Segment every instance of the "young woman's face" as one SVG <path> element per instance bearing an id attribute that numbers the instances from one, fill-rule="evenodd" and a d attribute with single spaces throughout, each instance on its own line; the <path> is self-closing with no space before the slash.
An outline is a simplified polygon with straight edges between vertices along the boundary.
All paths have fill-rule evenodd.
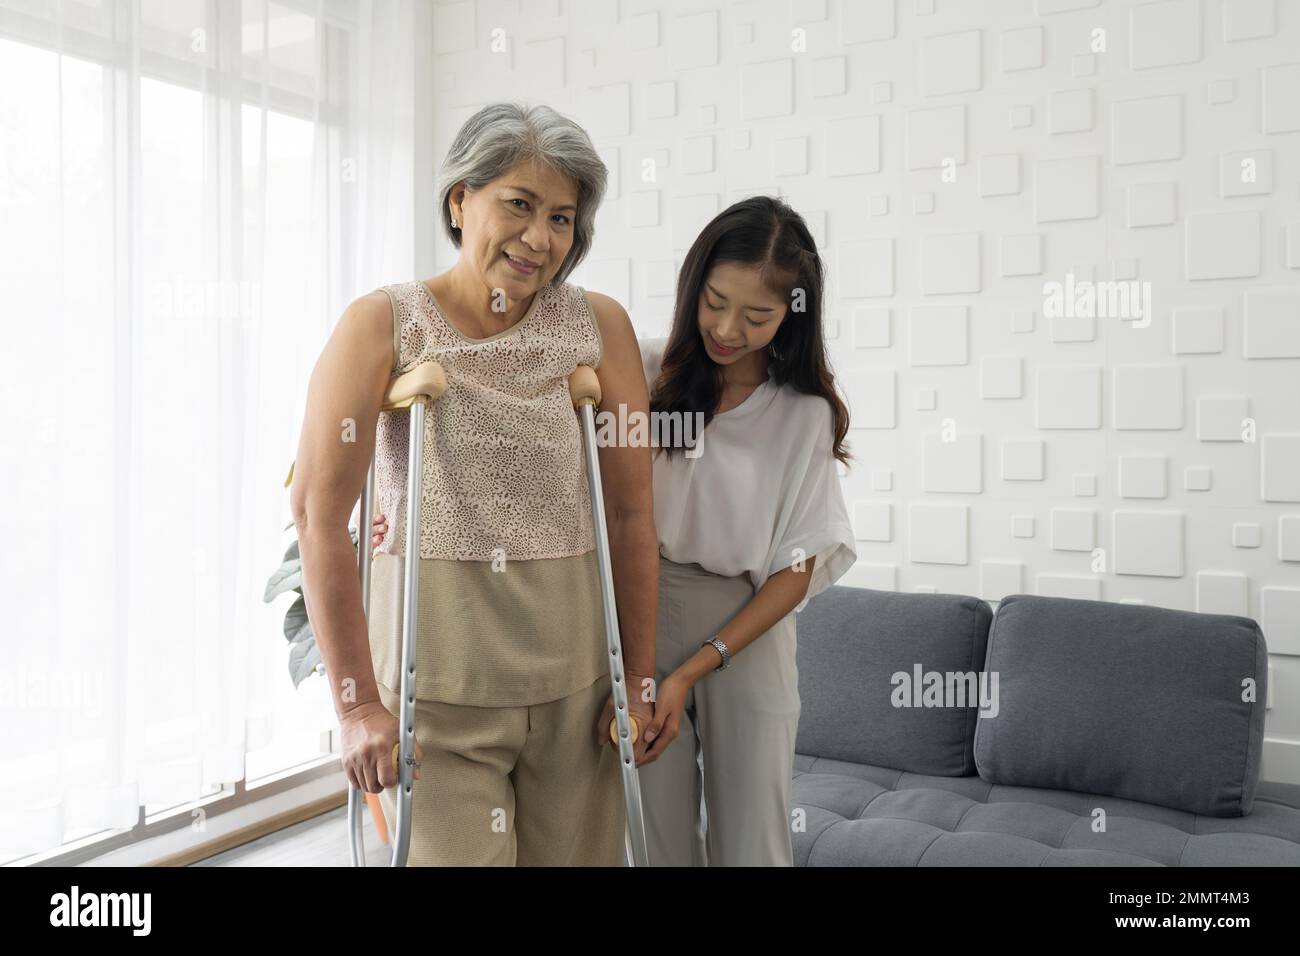
<path id="1" fill-rule="evenodd" d="M 461 256 L 468 259 L 488 289 L 502 289 L 509 300 L 521 300 L 538 291 L 555 276 L 573 244 L 576 212 L 576 185 L 573 180 L 542 163 L 522 162 L 477 191 L 469 192 L 461 184 L 450 195 L 451 210 L 462 230 Z"/>
<path id="2" fill-rule="evenodd" d="M 722 365 L 735 364 L 747 355 L 765 349 L 774 337 L 786 313 L 786 302 L 774 293 L 761 281 L 759 266 L 744 266 L 736 263 L 720 262 L 711 267 L 702 286 L 698 306 L 699 327 L 707 352 L 715 363 Z"/>

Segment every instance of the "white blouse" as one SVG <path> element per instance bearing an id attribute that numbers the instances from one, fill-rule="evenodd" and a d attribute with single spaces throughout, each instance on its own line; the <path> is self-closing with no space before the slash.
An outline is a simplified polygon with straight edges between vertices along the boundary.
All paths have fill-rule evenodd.
<path id="1" fill-rule="evenodd" d="M 695 563 L 724 577 L 748 573 L 756 592 L 770 576 L 794 564 L 800 548 L 805 561 L 817 557 L 807 592 L 796 611 L 842 576 L 857 560 L 855 540 L 832 455 L 833 419 L 831 404 L 822 397 L 798 392 L 791 385 L 780 385 L 770 376 L 739 405 L 714 416 L 703 431 L 695 458 L 685 458 L 685 450 L 654 452 L 653 478 L 654 516 L 662 556 L 675 563 Z M 647 384 L 653 387 L 667 342 L 667 337 L 640 341 Z"/>

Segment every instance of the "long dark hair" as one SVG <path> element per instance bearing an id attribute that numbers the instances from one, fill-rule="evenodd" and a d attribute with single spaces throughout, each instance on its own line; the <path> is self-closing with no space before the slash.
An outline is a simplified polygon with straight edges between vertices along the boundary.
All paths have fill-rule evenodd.
<path id="1" fill-rule="evenodd" d="M 803 217 L 779 199 L 756 195 L 731 205 L 706 225 L 689 249 L 678 278 L 673 324 L 664 351 L 660 373 L 650 388 L 650 411 L 657 412 L 703 413 L 705 426 L 711 421 L 722 394 L 723 371 L 707 354 L 697 325 L 701 288 L 712 266 L 725 261 L 747 267 L 758 266 L 767 288 L 787 302 L 787 312 L 770 345 L 768 363 L 778 385 L 790 384 L 799 392 L 823 396 L 833 410 L 833 457 L 847 465 L 851 457 L 843 441 L 849 427 L 848 409 L 839 396 L 826 357 L 822 329 L 824 286 L 824 266 Z M 802 312 L 790 307 L 795 290 L 802 290 Z M 659 448 L 670 455 L 678 449 L 667 443 Z"/>

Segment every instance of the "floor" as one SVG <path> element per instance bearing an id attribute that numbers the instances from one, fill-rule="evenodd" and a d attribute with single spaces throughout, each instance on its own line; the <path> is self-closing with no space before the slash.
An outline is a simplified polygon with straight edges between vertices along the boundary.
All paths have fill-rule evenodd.
<path id="1" fill-rule="evenodd" d="M 345 805 L 330 812 L 275 832 L 250 843 L 229 850 L 192 865 L 200 866 L 318 867 L 351 865 L 347 827 L 347 809 Z M 390 847 L 381 843 L 372 823 L 367 818 L 363 829 L 367 866 L 388 866 L 390 858 Z"/>

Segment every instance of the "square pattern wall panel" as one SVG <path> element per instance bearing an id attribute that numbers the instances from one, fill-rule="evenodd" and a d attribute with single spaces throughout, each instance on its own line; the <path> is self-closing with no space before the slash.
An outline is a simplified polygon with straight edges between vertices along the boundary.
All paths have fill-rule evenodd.
<path id="1" fill-rule="evenodd" d="M 1069 366 L 1065 367 L 1038 367 L 1036 379 L 1036 427 L 1042 429 L 1100 429 L 1102 424 L 1101 386 L 1102 382 L 1101 368 L 1089 366 Z"/>
<path id="2" fill-rule="evenodd" d="M 1201 59 L 1202 0 L 1156 0 L 1135 5 L 1129 9 L 1129 38 L 1130 66 L 1134 71 L 1197 62 Z"/>
<path id="3" fill-rule="evenodd" d="M 965 233 L 929 235 L 921 238 L 919 251 L 921 292 L 925 295 L 980 292 L 981 286 L 980 233 Z"/>
<path id="4" fill-rule="evenodd" d="M 1300 288 L 1278 288 L 1274 289 L 1249 289 L 1244 296 L 1244 327 L 1243 354 L 1250 359 L 1300 359 Z"/>
<path id="5" fill-rule="evenodd" d="M 877 297 L 894 295 L 894 269 L 893 240 L 888 238 L 843 241 L 838 247 L 839 283 L 839 294 L 846 298 Z"/>
<path id="6" fill-rule="evenodd" d="M 1265 67 L 1262 73 L 1262 132 L 1270 134 L 1300 131 L 1300 63 L 1293 53 L 1292 62 Z"/>
<path id="7" fill-rule="evenodd" d="M 1249 616 L 1249 580 L 1246 575 L 1233 572 L 1215 572 L 1208 571 L 1196 573 L 1196 596 L 1195 611 L 1202 613 Z"/>
<path id="8" fill-rule="evenodd" d="M 1043 64 L 1044 31 L 1041 25 L 1004 31 L 1000 34 L 1000 70 L 1005 73 L 1040 68 Z"/>
<path id="9" fill-rule="evenodd" d="M 1004 153 L 984 156 L 980 158 L 978 169 L 978 192 L 981 197 L 986 197 L 1018 194 L 1021 188 L 1020 179 L 1020 156 L 1015 153 Z"/>
<path id="10" fill-rule="evenodd" d="M 966 111 L 964 105 L 938 107 L 907 110 L 905 130 L 907 170 L 918 170 L 945 166 L 949 163 L 958 165 L 966 163 Z"/>
<path id="11" fill-rule="evenodd" d="M 1134 454 L 1119 456 L 1118 494 L 1124 498 L 1165 498 L 1167 494 L 1168 457 L 1163 455 L 1141 455 Z"/>
<path id="12" fill-rule="evenodd" d="M 908 314 L 908 339 L 909 361 L 912 366 L 965 365 L 969 362 L 967 328 L 967 307 L 963 305 L 912 306 Z"/>
<path id="13" fill-rule="evenodd" d="M 1187 280 L 1227 279 L 1259 276 L 1261 266 L 1261 228 L 1260 213 L 1255 210 L 1218 212 L 1197 212 L 1187 215 L 1185 229 L 1185 271 Z"/>
<path id="14" fill-rule="evenodd" d="M 741 68 L 741 118 L 746 121 L 790 115 L 794 109 L 794 65 L 790 57 L 775 60 L 746 64 Z"/>
<path id="15" fill-rule="evenodd" d="M 1300 587 L 1266 586 L 1260 588 L 1260 611 L 1259 622 L 1266 635 L 1270 653 L 1294 656 L 1300 655 Z"/>
<path id="16" fill-rule="evenodd" d="M 840 4 L 841 28 L 842 41 L 847 44 L 854 44 L 893 39 L 896 30 L 895 9 L 896 0 L 857 0 L 851 3 Z"/>
<path id="17" fill-rule="evenodd" d="M 1184 515 L 1176 511 L 1145 511 L 1117 509 L 1113 515 L 1113 570 L 1115 574 L 1167 577 L 1181 577 L 1184 572 Z"/>
<path id="18" fill-rule="evenodd" d="M 846 388 L 850 414 L 851 427 L 873 429 L 892 429 L 896 427 L 896 398 L 897 392 L 896 373 L 890 369 L 861 369 L 856 371 Z"/>
<path id="19" fill-rule="evenodd" d="M 1300 432 L 1291 434 L 1264 434 L 1260 440 L 1260 450 L 1261 498 L 1267 502 L 1300 502 Z"/>
<path id="20" fill-rule="evenodd" d="M 969 507 L 964 505 L 912 502 L 908 508 L 907 550 L 911 562 L 962 565 L 968 564 Z"/>
<path id="21" fill-rule="evenodd" d="M 1221 153 L 1219 164 L 1219 194 L 1221 198 L 1232 198 L 1244 196 L 1267 195 L 1273 192 L 1273 149 L 1254 149 Z"/>
<path id="22" fill-rule="evenodd" d="M 1273 36 L 1276 31 L 1276 10 L 1277 0 L 1235 0 L 1222 6 L 1222 39 L 1228 43 Z"/>
<path id="23" fill-rule="evenodd" d="M 1215 396 L 1204 395 L 1197 398 L 1197 440 L 1202 441 L 1224 441 L 1239 442 L 1243 440 L 1245 421 L 1250 412 L 1249 397 L 1238 395 Z"/>
<path id="24" fill-rule="evenodd" d="M 1075 508 L 1053 508 L 1050 514 L 1051 538 L 1051 548 L 1055 550 L 1078 551 L 1090 551 L 1097 546 L 1096 527 L 1097 514 L 1095 510 Z"/>
<path id="25" fill-rule="evenodd" d="M 871 174 L 881 171 L 881 148 L 880 117 L 876 115 L 837 118 L 826 123 L 824 140 L 826 176 L 831 177 Z"/>
<path id="26" fill-rule="evenodd" d="M 712 66 L 718 63 L 720 54 L 719 15 L 715 9 L 671 18 L 671 57 L 672 69 L 679 71 Z"/>
<path id="27" fill-rule="evenodd" d="M 1132 229 L 1155 226 L 1172 225 L 1177 221 L 1177 184 L 1173 182 L 1134 183 L 1127 189 L 1127 226 Z"/>
<path id="28" fill-rule="evenodd" d="M 1045 443 L 1038 439 L 1007 439 L 1002 442 L 1002 479 L 1014 481 L 1041 481 L 1044 477 L 1044 453 Z"/>
<path id="29" fill-rule="evenodd" d="M 978 434 L 968 434 L 960 433 L 949 436 L 939 433 L 928 433 L 923 436 L 922 471 L 922 491 L 929 492 L 979 493 L 983 490 L 982 475 L 982 436 Z"/>
<path id="30" fill-rule="evenodd" d="M 1100 208 L 1099 188 L 1100 180 L 1100 161 L 1096 154 L 1067 158 L 1040 160 L 1035 165 L 1034 190 L 1034 214 L 1036 223 L 1097 218 Z"/>
<path id="31" fill-rule="evenodd" d="M 980 597 L 989 601 L 998 601 L 1011 594 L 1024 593 L 1024 563 L 1013 561 L 985 560 L 980 562 Z"/>
<path id="32" fill-rule="evenodd" d="M 1086 132 L 1094 127 L 1093 100 L 1093 92 L 1089 87 L 1080 89 L 1056 91 L 1050 94 L 1048 100 L 1048 132 L 1055 135 L 1077 132 Z"/>
<path id="33" fill-rule="evenodd" d="M 1182 429 L 1184 421 L 1183 367 L 1179 365 L 1161 365 L 1157 366 L 1121 366 L 1113 369 L 1113 421 L 1115 429 Z"/>
<path id="34" fill-rule="evenodd" d="M 981 31 L 977 29 L 924 37 L 921 42 L 920 73 L 921 96 L 928 97 L 975 91 L 981 89 Z"/>
<path id="35" fill-rule="evenodd" d="M 1112 162 L 1117 165 L 1144 163 L 1178 159 L 1183 154 L 1182 97 L 1177 94 L 1121 100 L 1112 103 L 1110 121 Z"/>

